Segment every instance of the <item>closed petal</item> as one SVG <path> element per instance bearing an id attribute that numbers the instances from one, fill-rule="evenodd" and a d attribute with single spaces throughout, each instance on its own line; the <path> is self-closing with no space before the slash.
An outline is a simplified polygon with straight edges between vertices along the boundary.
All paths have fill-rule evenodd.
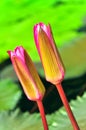
<path id="1" fill-rule="evenodd" d="M 39 47 L 40 51 L 40 55 L 44 69 L 46 78 L 47 80 L 53 82 L 54 84 L 60 81 L 58 80 L 61 80 L 62 76 L 62 74 L 60 70 L 59 61 L 58 63 L 57 58 L 52 47 L 50 43 L 50 41 L 43 30 L 41 28 L 38 35 L 39 44 L 40 42 Z"/>
<path id="2" fill-rule="evenodd" d="M 17 47 L 14 51 L 15 52 L 9 51 L 8 50 L 8 54 L 9 54 L 12 61 L 12 63 L 16 72 L 17 75 L 22 85 L 24 91 L 27 96 L 30 100 L 42 100 L 43 97 L 45 92 L 45 89 L 40 79 L 33 63 L 31 59 L 25 50 L 21 47 Z"/>

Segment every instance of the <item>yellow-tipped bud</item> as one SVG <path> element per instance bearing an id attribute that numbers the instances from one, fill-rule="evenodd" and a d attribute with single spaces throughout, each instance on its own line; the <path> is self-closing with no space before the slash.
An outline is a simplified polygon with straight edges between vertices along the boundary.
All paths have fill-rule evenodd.
<path id="1" fill-rule="evenodd" d="M 51 30 L 50 25 L 47 26 L 42 23 L 40 23 L 34 26 L 34 36 L 36 44 L 40 57 L 40 58 L 42 62 L 45 74 L 47 81 L 48 81 L 54 84 L 57 84 L 63 80 L 64 76 L 64 69 L 63 64 L 58 51 L 55 45 Z"/>
<path id="2" fill-rule="evenodd" d="M 42 100 L 43 97 L 45 92 L 45 89 L 40 79 L 33 63 L 30 57 L 27 53 L 24 48 L 20 46 L 21 47 L 17 47 L 14 51 L 8 51 L 8 53 L 10 57 L 15 70 L 18 77 L 22 85 L 24 91 L 26 95 L 30 100 L 34 100 L 34 101 L 38 100 Z"/>

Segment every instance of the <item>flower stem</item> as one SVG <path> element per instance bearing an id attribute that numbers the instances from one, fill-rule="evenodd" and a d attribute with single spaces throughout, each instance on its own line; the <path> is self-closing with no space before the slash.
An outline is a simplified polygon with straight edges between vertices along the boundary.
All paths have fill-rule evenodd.
<path id="1" fill-rule="evenodd" d="M 37 103 L 41 116 L 43 125 L 44 126 L 44 130 L 48 130 L 48 126 L 45 114 L 44 109 L 42 102 L 43 101 L 38 100 Z"/>
<path id="2" fill-rule="evenodd" d="M 71 122 L 74 129 L 75 130 L 80 130 L 80 129 L 74 116 L 68 103 L 68 101 L 65 94 L 61 84 L 57 84 L 56 87 L 58 91 L 62 101 L 66 110 Z"/>

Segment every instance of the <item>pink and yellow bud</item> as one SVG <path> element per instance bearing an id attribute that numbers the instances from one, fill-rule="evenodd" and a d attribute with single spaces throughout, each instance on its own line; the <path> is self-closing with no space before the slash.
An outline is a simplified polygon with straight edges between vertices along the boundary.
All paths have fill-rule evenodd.
<path id="1" fill-rule="evenodd" d="M 10 57 L 16 73 L 22 85 L 24 91 L 26 95 L 29 99 L 34 101 L 41 100 L 42 100 L 43 97 L 45 92 L 45 89 L 40 79 L 33 63 L 30 57 L 27 53 L 23 47 L 20 46 L 18 47 L 13 51 L 8 51 L 8 53 Z"/>
<path id="2" fill-rule="evenodd" d="M 63 64 L 60 56 L 55 44 L 52 33 L 50 25 L 47 26 L 42 23 L 38 23 L 40 24 L 36 24 L 34 27 L 34 37 L 37 49 L 38 49 L 38 52 L 40 56 L 40 58 L 42 62 L 45 74 L 47 81 L 52 82 L 50 83 L 56 84 L 60 83 L 63 80 L 64 76 L 64 72 L 65 74 Z"/>

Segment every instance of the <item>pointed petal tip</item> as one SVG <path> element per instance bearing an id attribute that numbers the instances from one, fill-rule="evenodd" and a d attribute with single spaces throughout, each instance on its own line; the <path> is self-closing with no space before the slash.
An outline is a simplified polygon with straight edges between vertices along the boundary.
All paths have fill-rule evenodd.
<path id="1" fill-rule="evenodd" d="M 23 46 L 17 46 L 14 51 L 16 52 L 18 50 L 24 50 Z"/>
<path id="2" fill-rule="evenodd" d="M 9 54 L 12 52 L 9 50 L 6 52 Z"/>
<path id="3" fill-rule="evenodd" d="M 7 52 L 10 57 L 11 57 L 12 51 L 8 50 Z"/>
<path id="4" fill-rule="evenodd" d="M 45 24 L 41 22 L 39 23 L 34 25 L 34 29 L 33 27 L 34 33 L 37 31 L 39 31 L 39 28 L 45 28 Z"/>

